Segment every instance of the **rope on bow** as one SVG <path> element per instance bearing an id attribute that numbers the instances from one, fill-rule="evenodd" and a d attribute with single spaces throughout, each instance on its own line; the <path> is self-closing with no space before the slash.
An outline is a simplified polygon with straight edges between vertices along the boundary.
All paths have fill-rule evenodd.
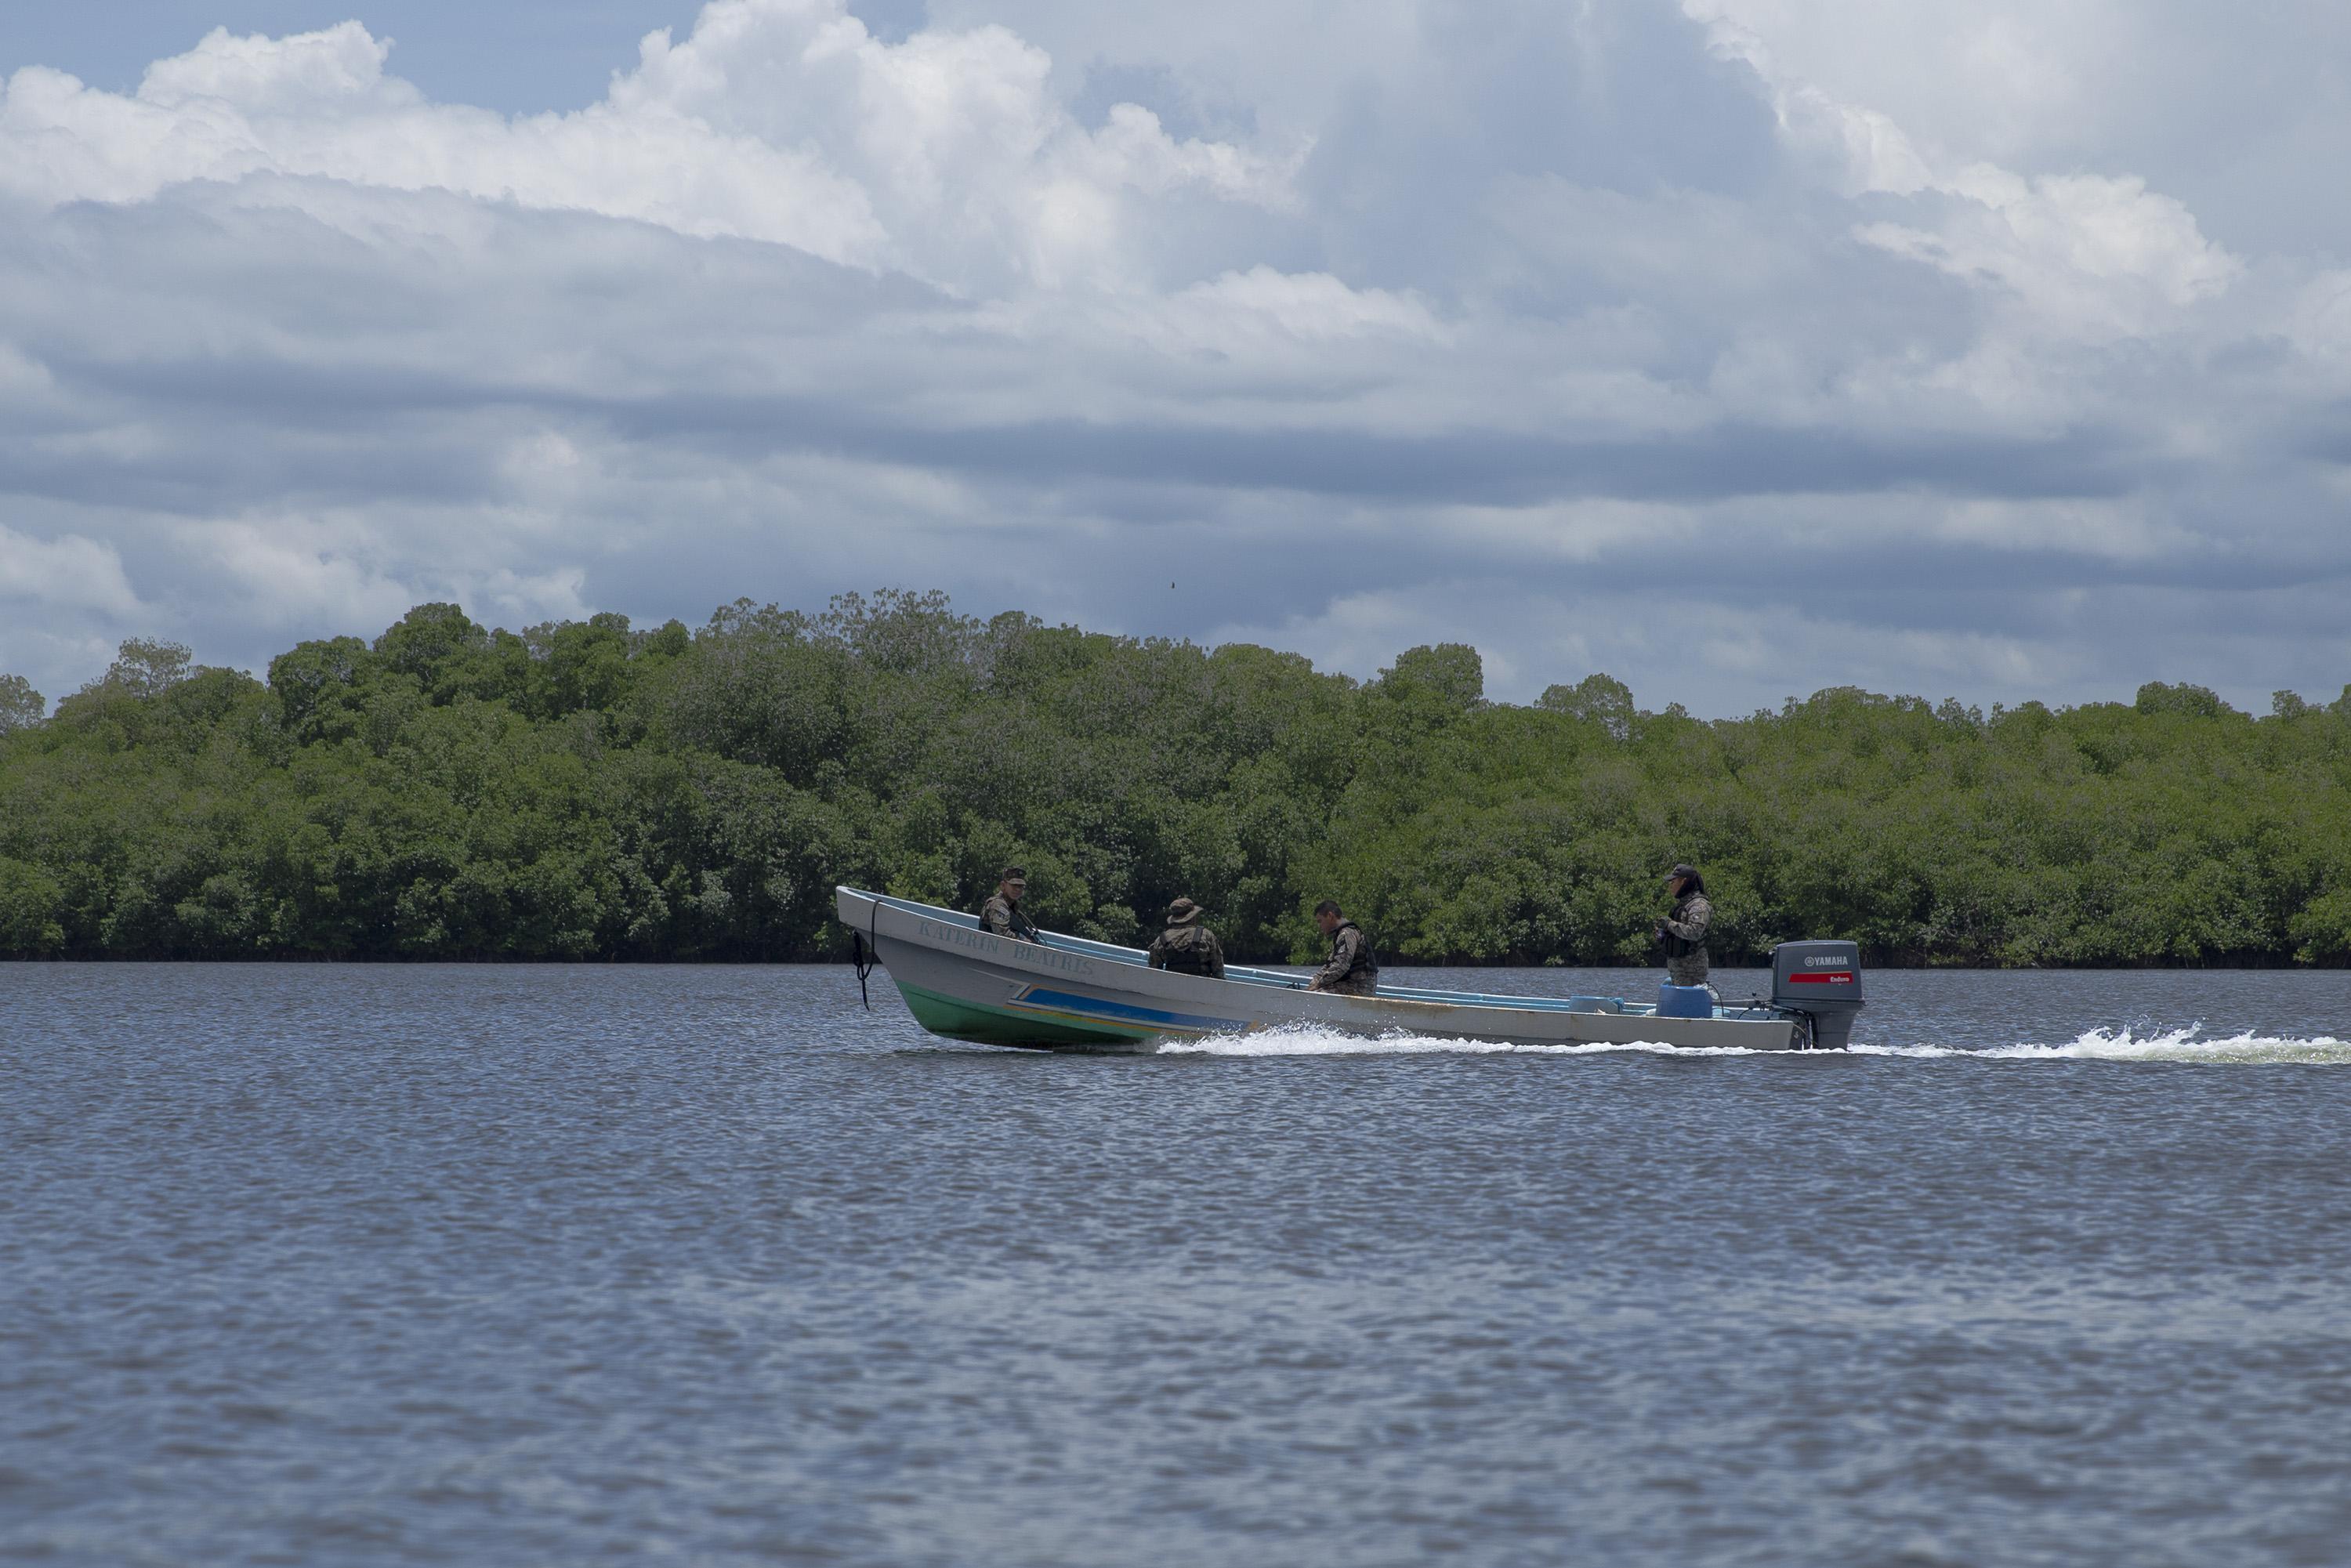
<path id="1" fill-rule="evenodd" d="M 873 940 L 878 927 L 879 899 L 874 899 L 870 905 L 869 934 L 861 935 L 851 929 L 852 946 L 852 964 L 860 985 L 861 999 L 866 1010 L 872 1011 L 867 982 L 870 975 L 879 963 L 878 940 Z"/>

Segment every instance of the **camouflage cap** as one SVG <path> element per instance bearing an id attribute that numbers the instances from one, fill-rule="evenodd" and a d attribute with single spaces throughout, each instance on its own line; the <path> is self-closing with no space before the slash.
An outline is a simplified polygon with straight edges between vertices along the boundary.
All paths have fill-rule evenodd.
<path id="1" fill-rule="evenodd" d="M 1202 912 L 1198 905 L 1187 897 L 1178 897 L 1168 907 L 1166 920 L 1171 926 L 1188 924 L 1198 919 Z"/>
<path id="2" fill-rule="evenodd" d="M 1668 873 L 1668 880 L 1694 878 L 1698 874 L 1696 868 L 1687 862 L 1677 862 Z"/>

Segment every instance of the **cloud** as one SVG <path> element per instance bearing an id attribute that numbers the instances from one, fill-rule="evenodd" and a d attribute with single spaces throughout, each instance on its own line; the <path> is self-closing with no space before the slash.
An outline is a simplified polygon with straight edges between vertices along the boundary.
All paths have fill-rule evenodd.
<path id="1" fill-rule="evenodd" d="M 1727 713 L 1845 681 L 2002 700 L 2125 695 L 2143 678 L 2196 679 L 2256 702 L 2282 685 L 2329 695 L 2346 678 L 2351 262 L 2309 224 L 2211 193 L 2265 148 L 2327 146 L 2325 128 L 2280 110 L 2228 158 L 2164 135 L 2136 82 L 2179 80 L 2181 49 L 2276 59 L 2290 75 L 2335 24 L 2295 12 L 2227 38 L 2173 2 L 1970 13 L 1816 0 L 1362 5 L 1343 26 L 1290 0 L 1116 9 L 1050 0 L 935 0 L 927 26 L 885 39 L 835 0 L 717 0 L 684 35 L 653 34 L 593 104 L 516 117 L 428 98 L 362 21 L 277 39 L 214 33 L 113 94 L 27 62 L 0 100 L 0 664 L 69 690 L 112 636 L 177 634 L 211 660 L 257 663 L 295 637 L 375 628 L 415 599 L 455 598 L 510 624 L 604 609 L 695 620 L 739 593 L 799 603 L 891 582 L 1130 631 L 1285 641 L 1366 675 L 1411 641 L 1477 642 L 1500 696 L 1607 668 L 1650 701 Z"/>
<path id="2" fill-rule="evenodd" d="M 45 539 L 0 526 L 0 598 L 58 610 L 96 612 L 120 617 L 137 613 L 141 607 L 125 575 L 120 557 L 112 545 L 75 534 Z"/>
<path id="3" fill-rule="evenodd" d="M 2074 174 L 2024 175 L 1987 161 L 1959 163 L 1923 149 L 1889 115 L 1868 104 L 1841 101 L 1817 83 L 1794 75 L 1745 18 L 1765 10 L 1756 0 L 1685 0 L 1686 10 L 1707 23 L 1716 50 L 1749 64 L 1770 88 L 1782 125 L 1795 141 L 1842 163 L 1843 185 L 1853 193 L 1941 198 L 1917 204 L 1928 223 L 1865 223 L 1855 232 L 1865 242 L 1962 278 L 2001 289 L 2032 313 L 2041 329 L 2099 340 L 2147 333 L 2171 325 L 2187 308 L 2224 292 L 2242 268 L 2239 261 L 2203 235 L 2192 214 L 2178 200 L 2148 189 L 2143 178 Z M 2011 18 L 1997 16 L 1974 37 L 1964 59 L 1991 66 L 1988 75 L 2047 94 L 2059 85 L 2045 58 L 2024 45 Z"/>
<path id="4" fill-rule="evenodd" d="M 1050 280 L 1118 276 L 1121 209 L 1130 193 L 1150 198 L 1196 191 L 1212 199 L 1276 204 L 1284 199 L 1285 163 L 1227 144 L 1169 138 L 1149 110 L 1121 103 L 1098 128 L 1079 126 L 1046 91 L 1047 57 L 1001 27 L 921 32 L 894 46 L 874 38 L 840 0 L 716 0 L 684 42 L 656 32 L 602 102 L 573 113 L 513 117 L 425 101 L 413 86 L 383 71 L 391 48 L 357 21 L 280 39 L 212 32 L 193 51 L 152 65 L 133 96 L 110 94 L 38 67 L 17 71 L 0 103 L 0 188 L 41 203 L 144 200 L 172 185 L 267 174 L 311 176 L 394 191 L 433 190 L 644 221 L 692 235 L 744 237 L 792 246 L 837 263 L 905 270 L 953 287 L 1028 275 Z"/>

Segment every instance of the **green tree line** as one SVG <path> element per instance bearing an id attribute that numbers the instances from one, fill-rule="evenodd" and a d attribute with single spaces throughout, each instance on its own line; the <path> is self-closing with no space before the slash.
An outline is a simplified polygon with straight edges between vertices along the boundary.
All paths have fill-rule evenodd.
<path id="1" fill-rule="evenodd" d="M 451 604 L 421 605 L 378 638 L 308 641 L 270 662 L 266 678 L 193 664 L 185 647 L 141 640 L 54 712 L 19 677 L 0 678 L 0 956 L 152 958 L 788 960 L 840 956 L 830 890 L 841 882 L 970 909 L 1007 862 L 1025 864 L 1041 925 L 1129 942 L 1178 894 L 1201 901 L 1236 957 L 1305 957 L 1314 900 L 1338 897 L 1391 962 L 1646 962 L 1663 867 L 1680 858 L 1703 866 L 1718 909 L 1717 962 L 1750 961 L 1793 936 L 1850 936 L 1876 962 L 2004 965 L 2341 964 L 2351 959 L 2351 695 L 2321 707 L 2284 693 L 2257 719 L 2197 686 L 2144 685 L 2134 703 L 1980 710 L 1839 687 L 1729 721 L 1640 710 L 1623 684 L 1598 674 L 1521 706 L 1488 701 L 1473 648 L 1416 647 L 1364 684 L 1272 649 L 1102 635 L 1017 614 L 966 618 L 937 593 L 841 597 L 820 616 L 739 601 L 703 625 L 637 630 L 618 614 L 513 632 L 484 629 Z"/>

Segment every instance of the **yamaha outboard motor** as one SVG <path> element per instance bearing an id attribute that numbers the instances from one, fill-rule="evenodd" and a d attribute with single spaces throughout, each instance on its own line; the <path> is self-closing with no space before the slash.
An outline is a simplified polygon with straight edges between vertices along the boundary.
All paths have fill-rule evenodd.
<path id="1" fill-rule="evenodd" d="M 1857 945 L 1843 941 L 1816 940 L 1782 943 L 1773 951 L 1772 1006 L 1806 1017 L 1813 1046 L 1817 1049 L 1843 1049 L 1847 1045 L 1855 1017 L 1865 1003 Z"/>

